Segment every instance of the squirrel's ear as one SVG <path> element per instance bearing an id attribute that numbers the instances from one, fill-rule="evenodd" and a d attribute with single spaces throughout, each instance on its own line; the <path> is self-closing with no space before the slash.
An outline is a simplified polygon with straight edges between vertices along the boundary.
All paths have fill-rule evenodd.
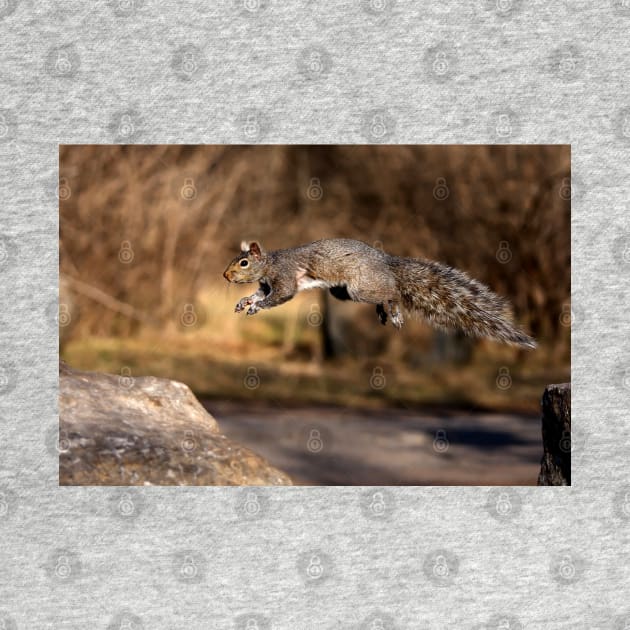
<path id="1" fill-rule="evenodd" d="M 259 243 L 255 241 L 254 241 L 249 244 L 249 253 L 253 255 L 255 259 L 259 259 L 261 258 L 263 254 L 263 250 Z"/>
<path id="2" fill-rule="evenodd" d="M 249 244 L 246 242 L 248 241 L 243 240 L 241 243 L 241 251 L 244 252 L 248 252 L 249 250 Z"/>

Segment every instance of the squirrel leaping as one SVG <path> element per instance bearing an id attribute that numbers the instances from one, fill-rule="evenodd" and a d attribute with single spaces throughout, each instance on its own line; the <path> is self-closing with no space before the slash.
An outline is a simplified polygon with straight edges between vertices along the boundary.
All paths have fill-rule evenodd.
<path id="1" fill-rule="evenodd" d="M 421 259 L 392 256 L 363 242 L 350 239 L 325 239 L 294 248 L 265 252 L 258 242 L 242 243 L 242 252 L 229 263 L 223 275 L 229 282 L 240 283 L 259 282 L 259 289 L 253 294 L 240 300 L 234 309 L 238 313 L 249 307 L 246 314 L 253 315 L 261 309 L 271 308 L 289 300 L 299 291 L 312 288 L 328 288 L 331 294 L 338 299 L 376 304 L 376 312 L 382 324 L 386 324 L 389 315 L 393 325 L 399 330 L 404 322 L 401 308 L 420 315 L 436 328 L 456 329 L 472 336 L 484 337 L 530 348 L 536 348 L 536 341 L 515 326 L 508 303 L 483 284 L 469 277 L 463 272 L 440 263 Z"/>

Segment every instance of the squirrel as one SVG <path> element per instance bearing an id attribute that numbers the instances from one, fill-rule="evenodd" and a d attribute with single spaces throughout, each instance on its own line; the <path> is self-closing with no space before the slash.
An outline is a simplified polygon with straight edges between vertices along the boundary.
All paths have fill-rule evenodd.
<path id="1" fill-rule="evenodd" d="M 402 309 L 421 316 L 436 328 L 459 330 L 470 336 L 482 337 L 529 348 L 536 348 L 536 341 L 515 326 L 508 302 L 494 293 L 489 288 L 458 270 L 434 261 L 390 255 L 361 241 L 341 238 L 320 240 L 297 247 L 266 252 L 257 241 L 241 243 L 241 253 L 230 262 L 222 275 L 231 283 L 259 283 L 259 288 L 255 293 L 240 300 L 235 307 L 235 313 L 247 309 L 248 315 L 285 303 L 300 291 L 313 288 L 327 288 L 336 299 L 375 304 L 378 318 L 384 326 L 389 317 L 393 326 L 399 330 L 404 322 Z"/>

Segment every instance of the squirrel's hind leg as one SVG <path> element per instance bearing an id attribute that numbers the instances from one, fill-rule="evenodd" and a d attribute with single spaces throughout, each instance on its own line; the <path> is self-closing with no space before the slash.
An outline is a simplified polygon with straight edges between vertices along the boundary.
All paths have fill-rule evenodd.
<path id="1" fill-rule="evenodd" d="M 381 303 L 380 303 L 376 305 L 376 312 L 379 319 L 382 325 L 386 325 L 388 316 L 383 304 Z"/>
<path id="2" fill-rule="evenodd" d="M 391 301 L 388 301 L 389 312 L 391 317 L 391 321 L 394 327 L 398 329 L 401 329 L 404 322 L 404 318 L 399 306 L 398 303 Z M 382 323 L 385 323 L 386 320 L 381 319 Z"/>

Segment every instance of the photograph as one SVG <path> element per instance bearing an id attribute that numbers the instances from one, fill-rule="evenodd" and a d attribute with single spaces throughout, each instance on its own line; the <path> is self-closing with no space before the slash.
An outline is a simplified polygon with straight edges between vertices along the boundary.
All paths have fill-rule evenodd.
<path id="1" fill-rule="evenodd" d="M 83 145 L 59 146 L 59 311 L 60 375 L 58 452 L 60 485 L 353 486 L 469 486 L 570 485 L 571 263 L 571 148 L 567 145 Z"/>

